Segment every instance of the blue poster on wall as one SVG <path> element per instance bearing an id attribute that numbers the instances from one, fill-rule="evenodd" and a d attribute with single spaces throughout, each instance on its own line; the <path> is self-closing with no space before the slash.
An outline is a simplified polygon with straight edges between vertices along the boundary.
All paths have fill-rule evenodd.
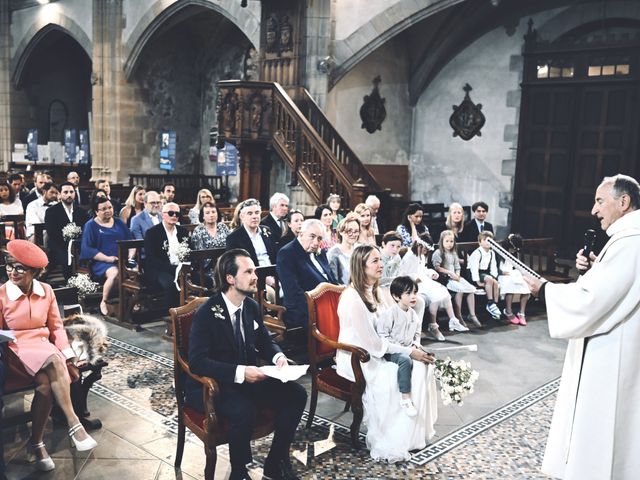
<path id="1" fill-rule="evenodd" d="M 160 137 L 161 142 L 160 149 L 160 169 L 172 171 L 175 170 L 176 156 L 176 131 L 162 131 Z"/>
<path id="2" fill-rule="evenodd" d="M 88 130 L 79 130 L 79 147 L 77 155 L 77 162 L 80 164 L 89 164 L 89 151 Z"/>
<path id="3" fill-rule="evenodd" d="M 31 161 L 38 161 L 38 129 L 31 129 L 28 131 L 27 142 L 27 153 L 26 158 Z"/>
<path id="4" fill-rule="evenodd" d="M 211 160 L 216 161 L 217 171 L 217 175 L 223 176 L 224 175 L 234 176 L 238 174 L 238 165 L 239 151 L 232 143 L 225 142 L 224 148 L 219 149 L 215 146 L 210 148 L 211 156 Z"/>
<path id="5" fill-rule="evenodd" d="M 75 129 L 64 129 L 64 162 L 72 164 L 76 162 L 76 154 L 77 138 Z"/>

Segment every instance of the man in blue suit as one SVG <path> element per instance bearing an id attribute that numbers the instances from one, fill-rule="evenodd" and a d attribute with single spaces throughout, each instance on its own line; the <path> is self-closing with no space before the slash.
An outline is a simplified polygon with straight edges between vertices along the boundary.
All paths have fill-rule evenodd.
<path id="1" fill-rule="evenodd" d="M 307 328 L 308 320 L 308 313 L 306 299 L 303 292 L 311 290 L 323 281 L 338 284 L 331 271 L 324 251 L 318 253 L 320 244 L 325 230 L 323 225 L 318 219 L 308 219 L 303 222 L 298 238 L 292 241 L 280 249 L 277 256 L 276 268 L 284 296 L 283 303 L 287 310 L 283 318 L 288 328 L 297 327 Z"/>
<path id="2" fill-rule="evenodd" d="M 160 215 L 161 201 L 159 194 L 154 191 L 147 191 L 144 197 L 144 203 L 145 207 L 143 211 L 135 215 L 131 220 L 130 229 L 135 240 L 136 239 L 143 240 L 146 232 L 150 228 L 162 222 L 162 216 Z"/>

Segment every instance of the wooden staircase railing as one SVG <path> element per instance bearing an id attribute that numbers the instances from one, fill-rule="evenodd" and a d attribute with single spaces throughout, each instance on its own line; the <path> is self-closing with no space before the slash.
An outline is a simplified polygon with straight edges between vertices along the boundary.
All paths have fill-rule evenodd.
<path id="1" fill-rule="evenodd" d="M 360 160 L 347 143 L 338 132 L 306 89 L 302 88 L 299 97 L 298 105 L 300 109 L 327 146 L 330 148 L 334 156 L 350 173 L 353 178 L 360 179 L 374 191 L 378 191 L 382 190 L 377 180 Z"/>
<path id="2" fill-rule="evenodd" d="M 331 192 L 342 196 L 344 204 L 352 207 L 364 201 L 366 192 L 377 192 L 382 190 L 378 183 L 326 118 L 320 109 L 305 91 L 300 94 L 306 115 L 278 83 L 227 80 L 219 82 L 218 117 L 219 130 L 229 139 L 254 142 L 259 141 L 268 142 L 294 173 L 294 180 L 300 183 L 317 203 L 323 203 Z"/>

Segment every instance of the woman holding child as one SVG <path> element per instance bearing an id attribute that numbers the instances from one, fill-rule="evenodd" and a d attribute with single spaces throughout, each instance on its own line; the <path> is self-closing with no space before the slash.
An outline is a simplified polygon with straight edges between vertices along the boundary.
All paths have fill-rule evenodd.
<path id="1" fill-rule="evenodd" d="M 377 247 L 370 245 L 360 245 L 354 249 L 351 259 L 351 283 L 341 296 L 338 308 L 340 323 L 339 341 L 365 348 L 371 356 L 370 361 L 361 365 L 367 384 L 363 397 L 364 420 L 367 425 L 367 443 L 372 459 L 391 462 L 404 461 L 410 458 L 410 450 L 424 448 L 427 440 L 434 435 L 433 425 L 437 416 L 437 397 L 433 367 L 434 357 L 419 349 L 413 336 L 407 345 L 396 343 L 394 338 L 382 338 L 375 330 L 390 307 L 382 303 L 379 282 L 383 272 L 381 255 Z M 386 354 L 406 354 L 412 359 L 410 390 L 410 403 L 416 410 L 416 416 L 410 416 L 412 412 L 399 389 L 398 378 L 398 364 L 385 359 Z M 336 356 L 337 373 L 345 378 L 353 380 L 350 353 L 339 350 Z"/>

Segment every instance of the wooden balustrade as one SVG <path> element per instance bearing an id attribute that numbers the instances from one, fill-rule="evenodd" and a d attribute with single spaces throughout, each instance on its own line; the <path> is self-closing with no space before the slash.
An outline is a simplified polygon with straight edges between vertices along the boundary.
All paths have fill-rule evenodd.
<path id="1" fill-rule="evenodd" d="M 317 203 L 323 203 L 331 192 L 342 196 L 345 206 L 353 207 L 365 198 L 367 191 L 374 192 L 383 190 L 373 176 L 341 137 L 308 94 L 303 91 L 297 94 L 307 114 L 303 113 L 283 88 L 276 82 L 219 81 L 218 120 L 220 129 L 226 137 L 241 142 L 246 140 L 270 143 L 273 148 L 294 173 L 294 180 L 300 183 Z"/>

